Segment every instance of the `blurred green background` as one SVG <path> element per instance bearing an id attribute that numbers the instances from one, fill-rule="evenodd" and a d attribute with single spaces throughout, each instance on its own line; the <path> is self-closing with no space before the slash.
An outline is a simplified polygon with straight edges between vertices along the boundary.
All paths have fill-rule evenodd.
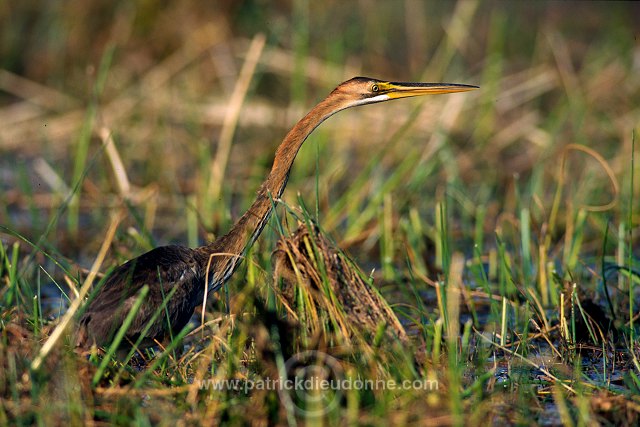
<path id="1" fill-rule="evenodd" d="M 293 173 L 287 201 L 300 191 L 310 207 L 315 204 L 316 166 L 318 162 L 318 201 L 325 226 L 348 241 L 365 239 L 384 194 L 393 194 L 394 212 L 405 218 L 413 207 L 433 224 L 433 204 L 444 191 L 459 201 L 450 212 L 455 217 L 486 217 L 485 229 L 491 234 L 501 214 L 512 212 L 521 201 L 530 206 L 535 222 L 544 223 L 553 199 L 559 159 L 565 146 L 573 142 L 591 147 L 609 162 L 619 181 L 627 176 L 632 131 L 638 122 L 640 50 L 640 7 L 634 2 L 495 2 L 361 1 L 351 2 L 265 1 L 149 2 L 5 1 L 0 7 L 0 139 L 2 178 L 0 222 L 34 237 L 40 236 L 70 190 L 81 181 L 80 194 L 56 222 L 66 233 L 50 236 L 52 245 L 70 244 L 69 251 L 89 246 L 80 228 L 91 234 L 103 224 L 109 211 L 95 208 L 115 205 L 118 191 L 96 129 L 105 126 L 113 133 L 127 176 L 138 192 L 139 228 L 150 227 L 145 246 L 153 246 L 155 240 L 197 243 L 205 236 L 218 235 L 241 213 L 270 166 L 272 153 L 288 128 L 309 108 L 342 80 L 357 74 L 392 80 L 452 81 L 482 86 L 476 93 L 380 106 L 342 114 L 321 127 L 311 140 L 320 143 L 302 150 Z M 212 193 L 208 184 L 229 102 L 250 42 L 259 33 L 267 38 L 241 107 L 221 191 Z M 603 205 L 616 197 L 601 165 L 585 154 L 572 154 L 566 166 L 567 184 L 579 205 Z M 370 198 L 382 189 L 369 215 L 358 221 L 356 212 L 367 212 Z M 357 194 L 342 198 L 355 181 Z M 197 216 L 197 226 L 188 225 L 188 215 Z M 478 226 L 468 222 L 468 233 Z"/>

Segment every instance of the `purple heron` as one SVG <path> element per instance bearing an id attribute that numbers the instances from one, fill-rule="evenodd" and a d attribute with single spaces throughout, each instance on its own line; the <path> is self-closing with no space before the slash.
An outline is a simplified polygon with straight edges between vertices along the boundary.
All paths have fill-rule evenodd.
<path id="1" fill-rule="evenodd" d="M 79 321 L 78 346 L 86 348 L 93 344 L 103 346 L 109 343 L 129 312 L 143 286 L 148 285 L 150 291 L 126 333 L 124 342 L 135 342 L 144 333 L 145 341 L 162 340 L 170 333 L 177 333 L 187 324 L 197 306 L 203 303 L 206 286 L 209 294 L 217 291 L 232 275 L 248 250 L 260 234 L 269 218 L 273 208 L 273 199 L 278 199 L 283 193 L 295 158 L 300 148 L 312 131 L 331 115 L 347 108 L 409 97 L 470 91 L 478 87 L 469 85 L 444 83 L 412 83 L 390 82 L 364 77 L 355 77 L 339 85 L 292 128 L 277 149 L 271 171 L 260 187 L 255 201 L 233 226 L 227 234 L 204 246 L 192 248 L 175 245 L 158 247 L 119 266 L 112 272 L 89 303 Z M 159 310 L 164 310 L 160 316 L 153 316 Z"/>

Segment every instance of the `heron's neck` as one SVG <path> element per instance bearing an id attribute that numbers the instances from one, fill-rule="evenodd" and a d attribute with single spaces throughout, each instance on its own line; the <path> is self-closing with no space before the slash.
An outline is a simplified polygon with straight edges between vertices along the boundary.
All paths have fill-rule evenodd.
<path id="1" fill-rule="evenodd" d="M 315 107 L 302 119 L 294 126 L 277 149 L 273 165 L 268 177 L 259 188 L 256 199 L 250 207 L 234 225 L 228 233 L 203 248 L 208 258 L 207 263 L 209 270 L 213 275 L 210 285 L 214 290 L 225 282 L 233 273 L 247 251 L 260 234 L 271 214 L 276 199 L 280 198 L 285 188 L 295 158 L 301 146 L 312 131 L 327 118 L 336 112 L 342 110 L 334 103 L 330 104 L 326 99 Z"/>

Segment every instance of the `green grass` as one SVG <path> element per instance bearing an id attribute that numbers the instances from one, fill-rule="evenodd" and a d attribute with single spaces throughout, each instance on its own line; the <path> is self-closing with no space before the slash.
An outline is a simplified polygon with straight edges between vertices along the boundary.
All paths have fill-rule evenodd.
<path id="1" fill-rule="evenodd" d="M 233 423 L 466 424 L 635 424 L 640 417 L 640 348 L 637 301 L 640 288 L 638 134 L 640 96 L 634 4 L 493 3 L 359 2 L 349 6 L 292 1 L 277 8 L 254 2 L 209 6 L 147 2 L 144 6 L 88 4 L 71 0 L 43 8 L 35 1 L 0 9 L 0 383 L 0 424 L 20 425 L 101 422 L 118 424 L 187 423 L 210 420 Z M 301 150 L 277 213 L 228 285 L 209 299 L 202 327 L 185 330 L 164 347 L 124 357 L 75 354 L 72 325 L 45 354 L 43 347 L 90 276 L 167 242 L 195 245 L 223 234 L 251 202 L 272 161 L 273 151 L 290 126 L 339 82 L 354 75 L 403 80 L 448 81 L 481 85 L 481 91 L 364 107 L 340 113 L 319 127 Z M 315 221 L 389 303 L 413 338 L 405 345 L 385 339 L 382 329 L 346 337 L 338 331 L 348 322 L 329 285 L 320 295 L 335 304 L 327 311 L 303 285 L 296 288 L 295 306 L 287 307 L 280 296 L 280 282 L 274 279 L 272 253 L 279 238 L 296 230 L 298 221 Z M 302 361 L 345 380 L 380 380 L 385 386 L 304 395 L 258 389 L 247 391 L 198 387 L 208 380 L 254 384 L 292 373 L 288 363 L 311 351 L 331 358 Z M 224 182 L 213 197 L 210 184 L 214 162 L 223 162 Z M 234 91 L 243 88 L 238 120 L 225 120 Z M 246 55 L 250 45 L 260 46 L 259 31 L 266 40 L 254 68 Z M 233 135 L 229 153 L 218 151 L 220 134 Z M 438 385 L 438 389 L 389 387 L 401 383 Z M 107 149 L 102 126 L 113 134 L 114 147 Z M 32 368 L 37 355 L 44 356 L 38 369 Z M 318 270 L 324 284 L 328 283 L 327 271 Z M 310 241 L 309 253 L 321 256 Z"/>

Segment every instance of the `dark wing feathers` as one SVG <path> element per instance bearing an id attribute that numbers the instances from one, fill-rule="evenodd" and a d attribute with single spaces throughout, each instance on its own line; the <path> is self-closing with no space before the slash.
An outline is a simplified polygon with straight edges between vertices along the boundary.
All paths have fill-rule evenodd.
<path id="1" fill-rule="evenodd" d="M 167 305 L 167 309 L 173 330 L 178 331 L 188 322 L 196 305 L 202 302 L 202 294 L 204 290 L 204 278 L 199 275 L 198 262 L 192 249 L 180 246 L 173 245 L 156 248 L 116 268 L 106 280 L 80 320 L 80 326 L 85 329 L 79 334 L 78 345 L 85 347 L 94 343 L 102 346 L 112 339 L 113 335 L 122 324 L 143 285 L 149 285 L 149 292 L 127 333 L 127 338 L 134 339 L 144 329 L 166 296 L 170 294 L 173 288 L 177 287 Z M 150 338 L 162 338 L 166 331 L 167 319 L 163 312 L 156 320 L 146 335 Z"/>

